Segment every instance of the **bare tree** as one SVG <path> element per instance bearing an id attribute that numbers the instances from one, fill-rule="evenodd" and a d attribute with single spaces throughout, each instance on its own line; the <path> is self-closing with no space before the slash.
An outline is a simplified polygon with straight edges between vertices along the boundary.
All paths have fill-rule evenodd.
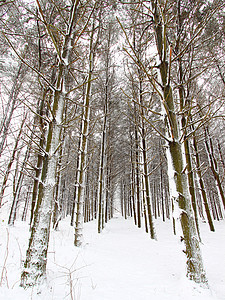
<path id="1" fill-rule="evenodd" d="M 37 5 L 48 34 L 54 45 L 55 49 L 59 56 L 58 70 L 55 87 L 53 87 L 53 101 L 51 111 L 51 117 L 48 124 L 47 137 L 45 152 L 39 189 L 33 224 L 31 230 L 31 235 L 30 239 L 23 271 L 21 277 L 21 285 L 25 287 L 28 286 L 33 285 L 41 280 L 45 277 L 47 258 L 47 253 L 50 231 L 51 213 L 53 202 L 53 193 L 54 189 L 57 163 L 57 158 L 56 154 L 59 148 L 61 126 L 63 122 L 63 113 L 65 102 L 65 90 L 68 71 L 68 65 L 76 34 L 76 26 L 78 18 L 79 4 L 79 0 L 73 1 L 71 6 L 66 33 L 60 50 L 59 46 L 49 26 L 46 22 L 45 16 L 38 0 L 37 1 Z"/>

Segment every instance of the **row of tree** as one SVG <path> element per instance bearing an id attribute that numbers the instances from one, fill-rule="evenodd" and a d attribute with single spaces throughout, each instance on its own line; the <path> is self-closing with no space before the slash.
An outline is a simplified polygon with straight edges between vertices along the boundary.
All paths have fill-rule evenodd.
<path id="1" fill-rule="evenodd" d="M 45 278 L 50 230 L 58 228 L 60 220 L 69 215 L 75 231 L 74 246 L 80 246 L 82 242 L 82 223 L 97 219 L 99 234 L 118 207 L 118 194 L 120 201 L 120 210 L 125 218 L 132 216 L 137 227 L 144 226 L 152 239 L 156 239 L 157 230 L 154 225 L 154 218 L 172 219 L 174 234 L 180 226 L 187 259 L 187 276 L 196 282 L 207 283 L 199 245 L 200 239 L 199 219 L 208 222 L 210 231 L 215 231 L 214 221 L 223 219 L 225 204 L 223 177 L 225 168 L 223 131 L 224 125 L 224 37 L 225 21 L 223 1 L 180 0 L 172 1 L 159 0 L 126 2 L 121 1 L 37 0 L 33 2 L 17 0 L 0 2 L 1 52 L 0 64 L 1 72 L 0 167 L 1 175 L 0 198 L 0 213 L 8 216 L 8 224 L 12 226 L 17 218 L 29 222 L 31 233 L 20 284 L 25 287 L 35 284 Z"/>

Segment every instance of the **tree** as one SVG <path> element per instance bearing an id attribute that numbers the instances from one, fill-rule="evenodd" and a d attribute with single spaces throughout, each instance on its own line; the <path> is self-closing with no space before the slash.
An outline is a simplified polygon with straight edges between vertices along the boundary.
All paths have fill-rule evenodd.
<path id="1" fill-rule="evenodd" d="M 86 167 L 87 155 L 87 138 L 89 131 L 90 104 L 91 92 L 92 79 L 94 66 L 94 61 L 95 53 L 98 42 L 98 34 L 96 40 L 94 40 L 95 28 L 95 16 L 92 22 L 92 28 L 90 33 L 89 50 L 89 65 L 87 82 L 86 89 L 83 112 L 82 116 L 81 127 L 81 136 L 79 144 L 80 144 L 79 152 L 77 176 L 76 185 L 76 196 L 75 200 L 76 206 L 75 234 L 74 243 L 75 246 L 80 246 L 82 242 L 82 232 L 83 214 L 84 192 L 84 186 L 86 171 L 87 165 Z"/>
<path id="2" fill-rule="evenodd" d="M 150 19 L 153 25 L 153 30 L 155 37 L 155 43 L 157 48 L 158 64 L 154 67 L 147 69 L 141 62 L 137 56 L 131 44 L 129 44 L 132 52 L 133 52 L 133 60 L 137 65 L 141 65 L 143 71 L 148 77 L 149 81 L 156 93 L 160 98 L 165 116 L 165 120 L 166 136 L 156 128 L 154 129 L 167 141 L 168 149 L 168 164 L 173 173 L 172 177 L 175 185 L 175 193 L 176 201 L 179 207 L 180 214 L 179 218 L 183 234 L 182 240 L 184 241 L 186 247 L 185 251 L 187 258 L 187 276 L 196 282 L 202 282 L 206 284 L 207 280 L 205 276 L 200 249 L 199 242 L 196 238 L 196 229 L 191 206 L 187 174 L 185 170 L 186 162 L 182 149 L 184 140 L 183 139 L 183 134 L 179 135 L 183 128 L 180 128 L 177 114 L 173 88 L 171 81 L 172 55 L 172 48 L 169 47 L 167 39 L 167 35 L 169 34 L 169 20 L 171 20 L 172 11 L 169 3 L 159 2 L 152 0 L 150 6 L 144 3 L 143 4 Z M 156 67 L 159 71 L 158 79 L 154 70 Z"/>
<path id="3" fill-rule="evenodd" d="M 183 233 L 183 238 L 186 246 L 187 266 L 187 276 L 196 282 L 206 282 L 205 272 L 203 266 L 199 243 L 196 237 L 196 231 L 194 223 L 190 201 L 190 196 L 188 188 L 188 182 L 187 175 L 185 171 L 185 159 L 182 153 L 182 141 L 179 134 L 179 125 L 176 113 L 172 87 L 170 81 L 171 56 L 172 54 L 171 49 L 169 53 L 166 39 L 167 21 L 168 17 L 165 13 L 169 13 L 168 6 L 162 6 L 155 1 L 151 0 L 151 6 L 155 36 L 159 61 L 159 67 L 162 90 L 162 102 L 166 113 L 168 138 L 167 138 L 169 150 L 169 154 L 171 157 L 171 166 L 173 169 L 174 175 L 174 179 L 177 195 L 176 195 L 179 208 L 181 211 L 180 216 L 180 220 Z"/>
<path id="4" fill-rule="evenodd" d="M 48 247 L 52 220 L 54 229 L 58 228 L 59 220 L 69 215 L 75 231 L 74 246 L 80 246 L 82 242 L 82 223 L 96 219 L 100 233 L 113 215 L 118 201 L 124 219 L 132 217 L 138 227 L 144 226 L 151 238 L 156 239 L 153 218 L 170 219 L 171 209 L 180 213 L 176 221 L 173 213 L 174 233 L 178 232 L 176 226 L 182 226 L 181 240 L 184 244 L 187 261 L 187 277 L 199 283 L 207 283 L 200 251 L 198 220 L 205 220 L 204 207 L 210 230 L 215 231 L 212 219 L 219 220 L 223 218 L 222 203 L 225 207 L 223 178 L 225 171 L 223 138 L 219 128 L 224 128 L 224 116 L 223 112 L 224 96 L 224 6 L 217 1 L 152 0 L 148 2 L 96 1 L 37 1 L 33 4 L 20 0 L 0 3 L 1 50 L 0 69 L 4 71 L 1 78 L 2 98 L 0 137 L 0 207 L 7 185 L 13 190 L 8 223 L 12 225 L 21 212 L 23 221 L 30 214 L 31 233 L 23 271 L 21 275 L 21 286 L 26 287 L 34 285 L 45 279 Z M 15 61 L 11 69 L 4 65 L 10 56 Z M 123 21 L 116 22 L 113 11 L 118 8 L 118 14 Z M 28 118 L 16 123 L 17 118 L 21 113 Z M 120 52 L 119 45 L 124 42 L 124 49 Z M 215 41 L 207 43 L 213 34 Z M 125 41 L 119 34 L 124 31 Z M 6 74 L 9 82 L 6 86 Z"/>
<path id="5" fill-rule="evenodd" d="M 53 92 L 53 100 L 51 114 L 51 118 L 48 123 L 47 138 L 42 170 L 41 179 L 39 186 L 38 197 L 33 224 L 31 230 L 31 235 L 30 239 L 23 271 L 21 277 L 21 285 L 24 287 L 29 286 L 41 281 L 45 277 L 50 230 L 51 213 L 53 202 L 53 193 L 55 181 L 57 162 L 56 154 L 59 148 L 60 136 L 60 128 L 62 124 L 63 112 L 65 101 L 65 88 L 67 85 L 67 77 L 69 61 L 71 57 L 71 52 L 73 43 L 76 35 L 76 30 L 75 30 L 78 18 L 79 0 L 73 1 L 70 10 L 69 19 L 66 33 L 63 42 L 62 47 L 60 51 L 56 40 L 46 20 L 42 9 L 38 0 L 37 1 L 37 5 L 41 16 L 46 28 L 46 30 L 52 41 L 59 56 L 58 71 L 56 81 L 56 85 Z"/>

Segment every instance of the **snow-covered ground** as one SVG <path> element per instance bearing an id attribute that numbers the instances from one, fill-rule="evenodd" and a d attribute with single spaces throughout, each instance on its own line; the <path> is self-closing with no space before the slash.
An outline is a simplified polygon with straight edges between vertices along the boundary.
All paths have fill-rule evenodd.
<path id="1" fill-rule="evenodd" d="M 157 241 L 152 241 L 144 231 L 135 227 L 132 220 L 125 220 L 118 216 L 109 222 L 101 235 L 97 234 L 97 225 L 94 221 L 84 225 L 84 244 L 79 250 L 73 246 L 73 229 L 69 225 L 69 219 L 62 221 L 58 232 L 52 232 L 48 256 L 48 278 L 47 285 L 41 287 L 39 291 L 29 289 L 25 291 L 19 287 L 21 269 L 28 242 L 29 232 L 22 222 L 16 222 L 14 227 L 8 228 L 1 220 L 0 229 L 0 299 L 5 300 L 11 299 L 16 300 L 34 299 L 47 300 L 79 300 L 174 300 L 225 300 L 225 221 L 216 223 L 216 233 L 210 233 L 207 224 L 201 224 L 201 228 L 203 244 L 202 249 L 206 271 L 209 282 L 210 289 L 202 288 L 185 278 L 185 256 L 182 252 L 181 244 L 178 237 L 173 236 L 171 222 L 156 221 Z"/>

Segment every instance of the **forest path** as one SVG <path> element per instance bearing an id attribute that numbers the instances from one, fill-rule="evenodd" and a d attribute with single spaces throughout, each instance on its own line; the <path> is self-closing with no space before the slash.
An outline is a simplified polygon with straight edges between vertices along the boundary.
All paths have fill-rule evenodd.
<path id="1" fill-rule="evenodd" d="M 172 256 L 174 259 L 176 255 L 172 255 L 173 247 L 170 248 L 171 240 L 166 243 L 161 244 L 151 240 L 142 230 L 135 227 L 131 220 L 124 220 L 121 218 L 117 218 L 110 221 L 107 226 L 101 237 L 88 247 L 87 251 L 88 256 L 93 259 L 93 264 L 91 268 L 91 275 L 93 278 L 93 284 L 96 285 L 96 290 L 102 297 L 98 299 L 148 299 L 155 291 L 163 289 L 166 291 L 166 286 L 171 285 L 172 281 L 176 282 L 175 277 L 179 277 L 179 275 L 175 275 L 176 269 L 167 268 L 171 265 L 175 266 L 175 260 L 172 265 L 168 258 Z M 166 299 L 171 299 L 169 293 L 164 293 L 168 295 Z M 112 298 L 108 298 L 110 294 Z"/>
<path id="2" fill-rule="evenodd" d="M 69 225 L 70 218 L 61 221 L 58 231 L 51 230 L 50 243 L 48 251 L 47 278 L 47 285 L 41 286 L 41 292 L 37 294 L 31 289 L 25 290 L 20 287 L 21 262 L 26 253 L 29 233 L 29 227 L 25 228 L 23 222 L 17 222 L 15 227 L 9 227 L 5 224 L 1 224 L 0 237 L 0 252 L 5 253 L 8 248 L 8 254 L 6 264 L 8 288 L 6 283 L 0 290 L 0 300 L 20 300 L 24 299 L 43 300 L 225 300 L 225 261 L 224 257 L 225 241 L 225 221 L 215 222 L 216 233 L 209 232 L 208 224 L 200 224 L 203 243 L 202 248 L 204 261 L 210 286 L 209 290 L 203 289 L 185 278 L 185 256 L 182 252 L 182 246 L 178 236 L 173 235 L 171 222 L 167 220 L 164 224 L 161 220 L 155 220 L 155 224 L 158 241 L 150 240 L 149 234 L 145 233 L 143 228 L 139 229 L 134 225 L 132 219 L 125 220 L 120 216 L 109 221 L 101 235 L 97 233 L 97 222 L 94 221 L 84 224 L 84 242 L 82 247 L 78 248 L 73 246 L 74 228 Z M 0 268 L 4 263 L 5 255 L 1 255 L 0 260 Z M 7 231 L 9 234 L 9 244 L 7 249 Z"/>
<path id="3" fill-rule="evenodd" d="M 150 300 L 191 299 L 202 300 L 213 299 L 210 295 L 210 291 L 202 291 L 186 279 L 185 274 L 185 257 L 182 253 L 181 245 L 178 240 L 178 238 L 173 236 L 171 225 L 169 221 L 165 223 L 160 222 L 160 229 L 158 232 L 158 241 L 151 240 L 149 236 L 141 229 L 139 229 L 134 225 L 132 220 L 125 220 L 119 217 L 111 220 L 107 225 L 103 233 L 97 236 L 93 230 L 93 225 L 89 224 L 85 224 L 85 240 L 88 241 L 82 252 L 83 259 L 88 268 L 85 270 L 86 278 L 81 283 L 81 300 Z"/>

